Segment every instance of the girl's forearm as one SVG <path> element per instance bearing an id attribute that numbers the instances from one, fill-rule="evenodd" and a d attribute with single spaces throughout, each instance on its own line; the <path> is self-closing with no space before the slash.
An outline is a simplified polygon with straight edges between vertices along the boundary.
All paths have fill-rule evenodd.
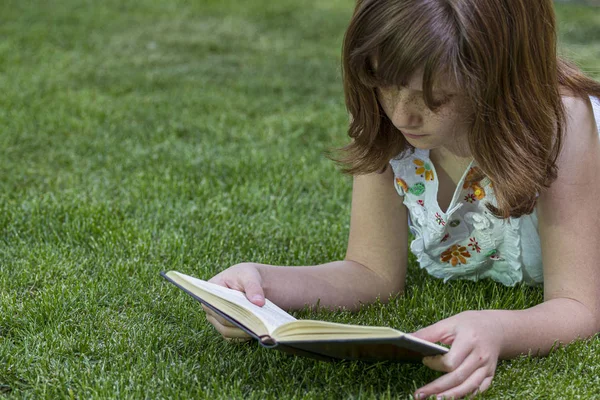
<path id="1" fill-rule="evenodd" d="M 512 358 L 521 354 L 546 355 L 556 343 L 565 344 L 579 338 L 587 338 L 597 333 L 600 329 L 598 325 L 598 316 L 594 312 L 578 301 L 566 298 L 559 298 L 546 301 L 534 307 L 524 310 L 513 311 L 507 310 L 490 310 L 502 325 L 504 341 L 500 355 L 503 359 Z"/>
<path id="2" fill-rule="evenodd" d="M 345 260 L 315 266 L 295 267 L 284 267 L 259 264 L 257 266 L 263 280 L 263 288 L 265 292 L 265 297 L 284 309 L 300 309 L 306 306 L 312 306 L 317 305 L 333 309 L 339 307 L 344 307 L 351 310 L 357 310 L 361 303 L 371 303 L 379 297 L 385 302 L 391 294 L 401 291 L 404 282 L 391 282 L 379 276 L 361 264 L 353 261 Z"/>

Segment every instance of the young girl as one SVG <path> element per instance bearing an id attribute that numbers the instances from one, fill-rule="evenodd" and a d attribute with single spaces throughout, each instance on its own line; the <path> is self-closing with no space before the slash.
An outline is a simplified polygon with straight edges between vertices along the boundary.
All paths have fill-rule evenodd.
<path id="1" fill-rule="evenodd" d="M 349 243 L 345 259 L 321 265 L 295 268 L 249 263 L 235 265 L 215 276 L 211 281 L 241 291 L 255 304 L 263 305 L 265 296 L 283 308 L 297 309 L 309 304 L 351 308 L 403 291 L 407 264 L 408 228 L 415 235 L 410 247 L 422 267 L 436 278 L 477 280 L 489 278 L 510 286 L 520 282 L 544 284 L 544 302 L 527 310 L 480 310 L 461 313 L 414 333 L 420 338 L 452 345 L 447 355 L 424 359 L 426 366 L 448 373 L 416 391 L 415 396 L 460 397 L 489 388 L 499 358 L 505 359 L 525 353 L 546 355 L 556 342 L 565 343 L 600 332 L 600 199 L 600 100 L 600 85 L 556 55 L 555 21 L 552 0 L 359 0 L 344 39 L 343 66 L 346 102 L 351 118 L 349 134 L 353 141 L 346 147 L 344 162 L 354 179 Z M 208 319 L 226 338 L 242 338 L 244 334 L 207 310 Z"/>

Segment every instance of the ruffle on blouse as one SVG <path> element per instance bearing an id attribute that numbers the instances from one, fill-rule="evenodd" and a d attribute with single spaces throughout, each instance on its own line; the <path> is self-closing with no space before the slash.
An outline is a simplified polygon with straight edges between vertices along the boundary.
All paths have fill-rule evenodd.
<path id="1" fill-rule="evenodd" d="M 453 279 L 465 279 L 474 281 L 489 278 L 508 286 L 512 286 L 523 281 L 532 284 L 542 282 L 541 252 L 535 214 L 518 218 L 511 218 L 504 220 L 494 217 L 484 205 L 488 202 L 496 205 L 493 189 L 488 180 L 479 182 L 469 182 L 471 168 L 476 168 L 474 162 L 464 173 L 446 213 L 442 212 L 437 201 L 438 182 L 435 168 L 431 162 L 428 151 L 417 149 L 411 154 L 404 154 L 389 161 L 395 175 L 395 187 L 409 211 L 410 228 L 414 236 L 409 248 L 417 259 L 421 268 L 426 269 L 430 275 L 447 281 Z M 524 233 L 529 237 L 526 243 L 521 243 Z"/>

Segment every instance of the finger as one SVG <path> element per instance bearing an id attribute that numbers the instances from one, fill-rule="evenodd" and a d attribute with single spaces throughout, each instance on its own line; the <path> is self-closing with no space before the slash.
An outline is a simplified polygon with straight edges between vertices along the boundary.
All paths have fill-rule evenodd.
<path id="1" fill-rule="evenodd" d="M 261 307 L 265 304 L 265 298 L 263 289 L 259 282 L 255 280 L 250 280 L 244 283 L 244 280 L 238 279 L 234 281 L 230 279 L 225 279 L 227 280 L 223 280 L 223 284 L 227 287 L 239 291 L 244 292 L 248 300 L 254 304 Z"/>
<path id="2" fill-rule="evenodd" d="M 462 335 L 458 334 L 454 340 L 451 348 L 449 352 L 441 356 L 427 357 L 423 358 L 423 363 L 432 369 L 443 372 L 450 372 L 455 370 L 464 362 L 474 349 L 474 344 L 470 335 Z M 480 365 L 483 363 L 481 362 L 475 362 L 475 364 Z"/>
<path id="3" fill-rule="evenodd" d="M 228 288 L 233 290 L 242 291 L 243 293 L 243 286 L 239 283 L 237 279 L 233 281 L 232 277 L 229 277 L 225 279 L 221 279 L 222 285 Z"/>
<path id="4" fill-rule="evenodd" d="M 234 338 L 228 337 L 224 337 L 225 340 L 229 342 L 240 343 L 247 342 L 251 340 L 252 338 L 249 336 L 245 337 Z"/>
<path id="5" fill-rule="evenodd" d="M 475 393 L 475 394 L 484 392 L 485 391 L 490 387 L 493 377 L 494 376 L 489 376 L 485 378 L 479 387 L 479 388 Z"/>
<path id="6" fill-rule="evenodd" d="M 440 342 L 448 345 L 453 343 L 454 337 L 454 326 L 447 320 L 443 320 L 427 327 L 421 329 L 411 334 L 411 335 L 421 339 L 426 340 L 432 342 Z"/>
<path id="7" fill-rule="evenodd" d="M 472 348 L 461 349 L 453 347 L 449 352 L 444 355 L 441 355 L 424 357 L 422 361 L 424 365 L 434 370 L 441 372 L 451 372 L 455 370 L 464 363 L 466 359 L 469 355 L 472 350 Z M 456 350 L 451 355 L 452 349 Z"/>
<path id="8" fill-rule="evenodd" d="M 435 356 L 429 356 L 425 357 L 422 359 L 422 363 L 429 368 L 440 372 L 450 372 L 447 368 L 444 363 L 441 359 L 443 355 L 439 355 Z"/>
<path id="9" fill-rule="evenodd" d="M 215 322 L 224 327 L 230 328 L 234 328 L 238 329 L 240 328 L 225 319 L 215 314 L 210 313 L 212 314 L 207 314 L 207 319 L 210 323 L 214 324 Z"/>
<path id="10" fill-rule="evenodd" d="M 251 338 L 247 333 L 240 329 L 235 327 L 224 326 L 217 321 L 211 316 L 207 314 L 207 319 L 223 337 L 228 338 Z"/>
<path id="11" fill-rule="evenodd" d="M 218 321 L 221 325 L 226 326 L 233 327 L 234 325 L 230 322 L 224 318 L 217 314 L 209 308 L 203 305 L 202 306 L 208 318 L 209 314 L 214 320 Z"/>
<path id="12" fill-rule="evenodd" d="M 226 285 L 221 276 L 221 274 L 218 274 L 207 281 L 210 283 L 211 283 L 226 287 Z"/>
<path id="13" fill-rule="evenodd" d="M 475 370 L 472 374 L 467 376 L 457 384 L 454 384 L 456 380 L 447 381 L 442 380 L 451 374 L 445 375 L 422 388 L 418 389 L 415 394 L 415 398 L 426 398 L 429 396 L 434 395 L 439 398 L 459 398 L 476 391 L 482 383 L 489 375 L 487 367 L 482 367 Z"/>
<path id="14" fill-rule="evenodd" d="M 254 304 L 261 307 L 265 304 L 265 299 L 264 292 L 262 286 L 256 281 L 246 282 L 244 290 L 247 298 Z"/>
<path id="15" fill-rule="evenodd" d="M 467 379 L 461 384 L 455 387 L 445 391 L 437 395 L 437 397 L 448 398 L 448 399 L 455 398 L 461 398 L 468 395 L 478 392 L 480 387 L 484 380 L 489 380 L 490 384 L 493 376 L 493 373 L 491 376 L 486 367 L 482 367 L 476 371 Z M 487 386 L 489 387 L 489 383 Z"/>
<path id="16" fill-rule="evenodd" d="M 485 367 L 489 368 L 486 364 L 482 365 L 476 362 L 476 357 L 469 357 L 466 361 L 453 371 L 446 374 L 432 382 L 421 388 L 417 392 L 423 393 L 429 395 L 439 393 L 460 385 L 464 382 L 478 370 Z M 472 389 L 474 390 L 478 388 L 481 381 Z M 483 380 L 483 375 L 480 380 Z"/>

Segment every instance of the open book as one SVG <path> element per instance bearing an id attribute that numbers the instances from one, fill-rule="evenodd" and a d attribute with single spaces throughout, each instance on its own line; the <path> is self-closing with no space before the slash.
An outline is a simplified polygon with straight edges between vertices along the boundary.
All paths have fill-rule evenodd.
<path id="1" fill-rule="evenodd" d="M 381 361 L 386 360 L 408 362 L 420 362 L 424 356 L 443 354 L 447 352 L 447 348 L 415 337 L 391 328 L 343 324 L 311 320 L 298 320 L 278 307 L 267 299 L 264 306 L 260 307 L 250 302 L 244 293 L 214 284 L 175 271 L 161 272 L 163 277 L 224 318 L 243 330 L 265 347 L 272 348 L 288 353 L 324 360 L 342 359 L 368 361 Z"/>

